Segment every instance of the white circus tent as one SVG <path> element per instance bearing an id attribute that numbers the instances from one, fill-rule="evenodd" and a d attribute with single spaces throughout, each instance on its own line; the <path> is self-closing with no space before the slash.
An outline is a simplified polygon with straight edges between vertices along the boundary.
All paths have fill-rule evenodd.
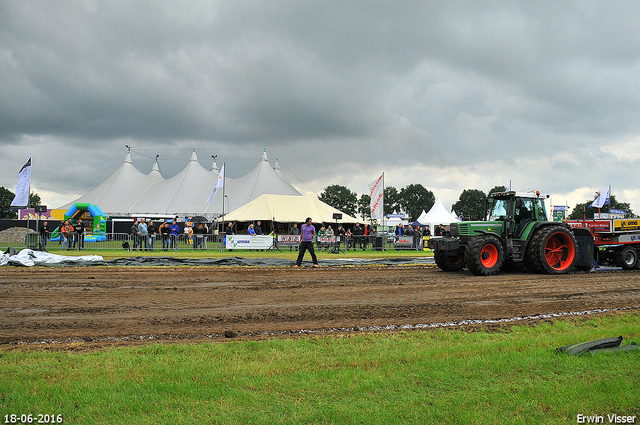
<path id="1" fill-rule="evenodd" d="M 301 196 L 301 194 L 272 168 L 268 160 L 267 154 L 265 149 L 257 166 L 249 173 L 242 177 L 234 179 L 226 179 L 225 195 L 228 197 L 225 201 L 224 212 L 234 211 L 244 205 L 264 194 L 286 195 L 293 196 Z M 218 189 L 207 211 L 208 214 L 215 213 L 222 213 L 222 191 Z M 205 199 L 205 201 L 211 192 L 210 190 Z"/>
<path id="2" fill-rule="evenodd" d="M 429 226 L 432 236 L 434 233 L 434 229 L 436 225 L 443 224 L 447 226 L 451 223 L 456 221 L 460 221 L 456 216 L 456 215 L 448 211 L 444 206 L 439 198 L 436 198 L 434 204 L 428 213 L 424 214 L 424 211 L 418 219 L 418 223 L 422 226 Z"/>
<path id="3" fill-rule="evenodd" d="M 156 160 L 150 173 L 146 175 L 137 170 L 132 163 L 130 150 L 120 168 L 96 188 L 72 202 L 59 208 L 67 209 L 75 203 L 87 202 L 97 205 L 109 216 L 123 216 L 138 217 L 163 215 L 170 216 L 182 216 L 200 215 L 213 219 L 224 213 L 234 210 L 265 194 L 302 196 L 283 176 L 276 161 L 275 169 L 270 165 L 265 149 L 257 166 L 247 175 L 235 179 L 225 178 L 225 190 L 218 190 L 210 203 L 206 202 L 217 182 L 219 172 L 215 157 L 209 171 L 199 164 L 195 148 L 186 166 L 176 175 L 167 179 L 163 178 Z M 225 203 L 223 207 L 223 191 Z"/>
<path id="4" fill-rule="evenodd" d="M 91 191 L 70 203 L 64 205 L 58 208 L 67 210 L 75 203 L 90 203 L 99 206 L 102 211 L 108 215 L 119 215 L 127 212 L 129 206 L 133 205 L 140 196 L 150 187 L 164 180 L 156 162 L 151 172 L 147 175 L 136 169 L 132 162 L 130 150 L 128 151 L 121 166 L 109 177 L 103 182 Z"/>

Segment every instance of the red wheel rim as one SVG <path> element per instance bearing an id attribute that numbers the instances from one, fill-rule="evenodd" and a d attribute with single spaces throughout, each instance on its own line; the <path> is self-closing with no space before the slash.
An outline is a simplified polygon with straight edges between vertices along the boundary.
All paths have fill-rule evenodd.
<path id="1" fill-rule="evenodd" d="M 572 265 L 575 255 L 575 248 L 572 239 L 567 235 L 563 233 L 555 233 L 548 239 L 545 245 L 545 259 L 550 267 L 556 270 L 564 270 Z"/>
<path id="2" fill-rule="evenodd" d="M 452 257 L 450 261 L 452 262 L 450 263 L 455 265 L 460 264 L 463 260 L 463 258 L 461 257 Z"/>
<path id="3" fill-rule="evenodd" d="M 482 265 L 486 268 L 492 268 L 497 262 L 499 257 L 497 248 L 492 244 L 487 244 L 483 246 L 483 247 L 480 253 L 480 258 Z"/>

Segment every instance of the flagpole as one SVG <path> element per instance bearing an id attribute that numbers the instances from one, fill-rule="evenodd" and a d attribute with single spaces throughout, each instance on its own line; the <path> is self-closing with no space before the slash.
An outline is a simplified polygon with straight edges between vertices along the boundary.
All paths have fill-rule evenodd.
<path id="1" fill-rule="evenodd" d="M 382 203 L 383 217 L 382 221 L 383 229 L 385 228 L 385 223 L 384 204 L 384 190 L 385 186 L 384 181 L 384 173 L 383 171 L 382 178 L 382 185 L 383 201 Z"/>
<path id="2" fill-rule="evenodd" d="M 29 201 L 31 189 L 30 191 L 30 185 L 32 174 L 33 173 L 30 173 L 29 184 L 27 195 L 26 210 L 27 208 L 27 229 L 30 230 L 29 224 L 29 216 L 30 218 L 29 209 Z M 31 166 L 31 172 L 33 169 L 33 163 L 32 161 L 30 162 Z M 32 156 L 31 152 L 29 157 L 31 160 Z M 37 231 L 37 223 L 36 225 L 36 233 Z"/>
<path id="3" fill-rule="evenodd" d="M 226 238 L 225 218 L 224 205 L 225 201 L 226 179 L 226 162 L 223 162 L 223 168 L 224 172 L 222 177 L 223 181 L 222 190 L 223 188 L 222 197 L 222 234 L 223 232 L 221 247 L 221 252 L 223 252 Z"/>

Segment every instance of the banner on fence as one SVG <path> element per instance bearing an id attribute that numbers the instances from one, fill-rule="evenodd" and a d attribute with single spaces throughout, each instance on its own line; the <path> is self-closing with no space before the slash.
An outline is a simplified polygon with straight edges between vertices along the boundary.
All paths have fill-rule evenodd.
<path id="1" fill-rule="evenodd" d="M 278 239 L 277 239 L 279 248 L 280 247 L 288 247 L 299 246 L 301 236 L 299 235 L 278 235 Z"/>
<path id="2" fill-rule="evenodd" d="M 394 247 L 412 247 L 414 243 L 414 237 L 412 236 L 399 236 L 395 239 L 394 243 Z"/>
<path id="3" fill-rule="evenodd" d="M 270 235 L 227 235 L 225 246 L 226 249 L 258 249 L 263 250 L 272 248 L 273 244 L 273 237 Z"/>
<path id="4" fill-rule="evenodd" d="M 339 238 L 341 238 L 338 236 L 318 236 L 316 240 L 317 240 L 317 243 L 324 245 L 330 244 L 334 244 L 340 240 Z"/>

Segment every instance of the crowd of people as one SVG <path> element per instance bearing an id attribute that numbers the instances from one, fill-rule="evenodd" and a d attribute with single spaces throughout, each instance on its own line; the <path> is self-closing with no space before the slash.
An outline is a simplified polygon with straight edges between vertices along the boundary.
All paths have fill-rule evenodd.
<path id="1" fill-rule="evenodd" d="M 146 222 L 144 217 L 139 220 L 135 219 L 130 231 L 133 241 L 133 246 L 130 248 L 134 250 L 154 251 L 156 239 L 159 237 L 162 242 L 162 250 L 167 251 L 170 249 L 177 249 L 177 241 L 180 230 L 176 220 L 165 220 L 158 226 L 152 221 Z"/>
<path id="2" fill-rule="evenodd" d="M 60 236 L 59 242 L 64 250 L 65 247 L 68 250 L 74 249 L 83 250 L 84 248 L 84 237 L 86 232 L 86 228 L 81 219 L 73 223 L 69 220 L 65 220 L 58 228 Z M 48 221 L 44 221 L 39 230 L 42 247 L 46 249 L 47 244 L 50 239 L 52 232 L 48 224 Z"/>
<path id="3" fill-rule="evenodd" d="M 158 238 L 162 243 L 162 251 L 177 250 L 179 239 L 197 249 L 206 249 L 212 230 L 206 222 L 194 222 L 187 220 L 181 231 L 177 217 L 173 219 L 161 220 L 157 222 L 143 218 L 135 219 L 129 231 L 132 242 L 130 249 L 143 251 L 154 251 Z M 338 223 L 334 226 L 330 224 L 319 224 L 318 228 L 314 224 L 305 222 L 300 228 L 296 222 L 289 225 L 289 235 L 301 236 L 300 241 L 310 242 L 302 238 L 309 236 L 302 232 L 303 225 L 308 231 L 312 225 L 314 231 L 312 236 L 318 250 L 329 250 L 338 247 L 348 250 L 366 249 L 370 245 L 374 248 L 382 248 L 376 240 L 378 233 L 376 225 L 357 223 L 349 228 Z M 87 230 L 81 219 L 74 222 L 66 220 L 59 226 L 60 244 L 67 249 L 84 249 L 84 237 Z M 422 250 L 423 236 L 432 236 L 430 226 L 409 225 L 397 224 L 392 234 L 387 232 L 387 239 L 391 238 L 394 242 L 402 239 L 405 245 L 408 236 L 412 238 L 414 249 Z M 260 221 L 256 221 L 240 229 L 240 233 L 245 233 L 251 236 L 261 236 L 265 234 Z M 45 220 L 39 230 L 42 246 L 46 247 L 52 232 Z M 434 227 L 433 236 L 444 236 L 448 234 L 448 227 L 441 224 Z M 237 233 L 237 223 L 227 222 L 223 235 L 232 235 Z M 301 248 L 297 243 L 289 246 L 291 250 Z M 276 239 L 275 228 L 270 234 Z M 305 250 L 310 251 L 308 245 Z"/>

